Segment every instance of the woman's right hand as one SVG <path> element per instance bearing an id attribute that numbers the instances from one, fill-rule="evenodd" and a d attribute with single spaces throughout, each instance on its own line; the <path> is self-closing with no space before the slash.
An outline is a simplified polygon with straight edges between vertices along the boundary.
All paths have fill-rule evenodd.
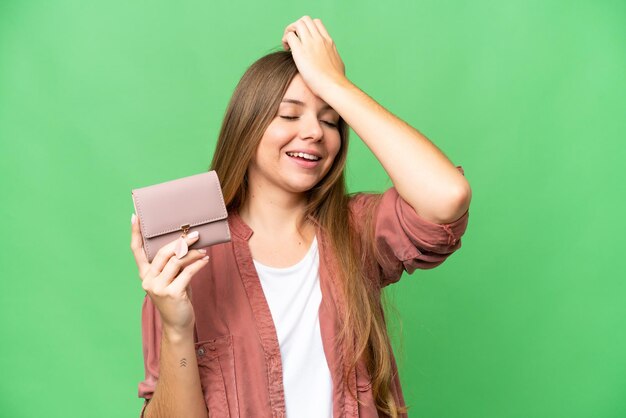
<path id="1" fill-rule="evenodd" d="M 145 290 L 160 313 L 163 331 L 178 336 L 188 335 L 193 332 L 194 314 L 188 291 L 188 287 L 191 279 L 200 269 L 208 264 L 208 257 L 205 250 L 189 250 L 185 256 L 178 260 L 175 254 L 175 240 L 164 246 L 159 250 L 150 264 L 142 245 L 142 237 L 140 231 L 139 220 L 134 213 L 131 222 L 131 249 L 138 267 L 143 289 Z M 200 238 L 197 231 L 187 235 L 186 239 L 188 247 Z"/>

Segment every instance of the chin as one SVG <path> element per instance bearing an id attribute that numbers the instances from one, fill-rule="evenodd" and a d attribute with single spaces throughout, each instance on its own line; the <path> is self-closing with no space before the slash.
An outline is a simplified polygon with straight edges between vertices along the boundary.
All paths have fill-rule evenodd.
<path id="1" fill-rule="evenodd" d="M 283 176 L 283 183 L 287 189 L 293 192 L 300 192 L 300 193 L 309 191 L 319 183 L 321 179 L 317 176 L 305 175 L 299 173 L 289 176 Z"/>
<path id="2" fill-rule="evenodd" d="M 305 193 L 309 191 L 315 187 L 321 181 L 318 179 L 315 181 L 307 180 L 309 181 L 301 180 L 303 181 L 298 181 L 295 179 L 290 179 L 285 182 L 287 189 L 295 193 Z"/>
<path id="3" fill-rule="evenodd" d="M 308 192 L 315 187 L 317 183 L 316 184 L 312 184 L 308 183 L 310 184 L 290 184 L 288 189 L 292 192 L 297 193 L 306 193 Z"/>

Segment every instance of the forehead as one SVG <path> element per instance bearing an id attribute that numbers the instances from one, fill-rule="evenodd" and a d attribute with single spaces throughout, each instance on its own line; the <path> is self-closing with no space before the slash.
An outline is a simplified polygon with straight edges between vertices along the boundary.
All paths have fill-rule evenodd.
<path id="1" fill-rule="evenodd" d="M 290 104 L 302 106 L 313 106 L 317 108 L 323 109 L 325 108 L 332 109 L 327 103 L 313 93 L 305 83 L 300 75 L 298 73 L 292 80 L 283 97 L 282 104 Z"/>

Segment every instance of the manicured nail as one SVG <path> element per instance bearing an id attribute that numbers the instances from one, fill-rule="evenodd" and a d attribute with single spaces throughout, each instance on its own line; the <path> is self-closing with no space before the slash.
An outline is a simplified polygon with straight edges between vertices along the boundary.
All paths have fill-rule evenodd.
<path id="1" fill-rule="evenodd" d="M 199 253 L 206 254 L 206 249 L 199 249 L 197 250 Z"/>
<path id="2" fill-rule="evenodd" d="M 136 215 L 133 213 L 131 217 L 131 223 L 133 226 L 136 222 Z"/>
<path id="3" fill-rule="evenodd" d="M 205 261 L 209 260 L 209 256 L 205 256 L 201 259 Z"/>
<path id="4" fill-rule="evenodd" d="M 199 236 L 199 232 L 198 231 L 194 231 L 189 234 L 188 235 L 189 238 L 195 238 Z"/>

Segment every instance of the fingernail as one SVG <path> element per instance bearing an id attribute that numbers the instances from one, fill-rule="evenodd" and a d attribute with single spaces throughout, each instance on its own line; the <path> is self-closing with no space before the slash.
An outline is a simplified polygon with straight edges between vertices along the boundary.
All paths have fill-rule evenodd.
<path id="1" fill-rule="evenodd" d="M 204 260 L 205 260 L 205 261 L 209 259 L 209 256 L 205 256 L 201 259 Z"/>
<path id="2" fill-rule="evenodd" d="M 199 249 L 197 250 L 199 253 L 206 254 L 206 249 Z"/>
<path id="3" fill-rule="evenodd" d="M 189 238 L 195 238 L 199 236 L 199 232 L 198 231 L 194 231 L 189 234 L 188 235 Z"/>
<path id="4" fill-rule="evenodd" d="M 131 217 L 131 223 L 133 226 L 136 222 L 136 215 L 133 213 Z"/>

